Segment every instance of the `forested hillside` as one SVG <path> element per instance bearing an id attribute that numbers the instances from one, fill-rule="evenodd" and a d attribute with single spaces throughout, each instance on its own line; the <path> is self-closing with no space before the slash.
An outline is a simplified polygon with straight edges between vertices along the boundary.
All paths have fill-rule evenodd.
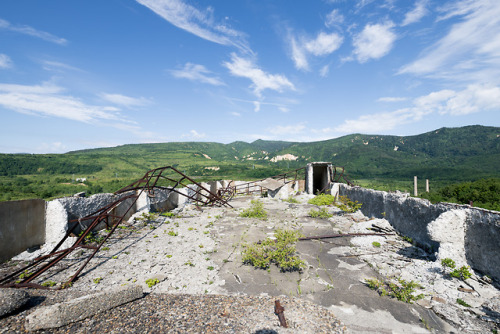
<path id="1" fill-rule="evenodd" d="M 170 165 L 198 180 L 221 179 L 255 179 L 275 175 L 285 171 L 301 167 L 312 161 L 328 161 L 338 166 L 344 166 L 350 178 L 361 185 L 387 190 L 411 190 L 413 176 L 431 180 L 431 189 L 440 188 L 453 183 L 474 181 L 485 178 L 500 178 L 500 127 L 469 126 L 460 128 L 444 128 L 414 136 L 390 136 L 355 134 L 329 140 L 305 143 L 259 140 L 249 143 L 239 141 L 228 144 L 204 142 L 181 142 L 146 144 L 131 144 L 114 147 L 75 151 L 64 154 L 0 154 L 0 199 L 4 200 L 37 197 L 47 198 L 70 194 L 80 191 L 94 192 L 101 191 L 115 191 L 121 186 L 140 178 L 147 170 Z M 286 155 L 293 160 L 282 160 Z"/>

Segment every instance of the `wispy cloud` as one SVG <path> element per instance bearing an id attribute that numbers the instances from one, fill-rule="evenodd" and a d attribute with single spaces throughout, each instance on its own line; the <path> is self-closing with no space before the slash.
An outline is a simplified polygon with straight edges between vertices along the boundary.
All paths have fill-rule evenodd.
<path id="1" fill-rule="evenodd" d="M 475 82 L 483 82 L 500 83 L 500 2 L 492 0 L 454 1 L 452 6 L 448 6 L 441 9 L 444 13 L 441 19 L 446 19 L 457 16 L 462 16 L 461 20 L 453 25 L 448 33 L 431 47 L 425 50 L 418 59 L 400 69 L 398 74 L 411 74 L 470 83 Z"/>
<path id="2" fill-rule="evenodd" d="M 320 32 L 316 37 L 311 39 L 305 37 L 297 38 L 291 34 L 289 34 L 289 41 L 291 49 L 291 56 L 296 68 L 302 70 L 309 70 L 308 55 L 321 56 L 329 55 L 338 49 L 343 44 L 343 37 L 336 33 L 330 33 Z"/>
<path id="3" fill-rule="evenodd" d="M 378 59 L 388 54 L 392 48 L 397 36 L 392 30 L 395 25 L 389 21 L 383 24 L 367 24 L 360 33 L 354 36 L 353 44 L 354 48 L 354 55 L 361 64 L 371 59 Z"/>
<path id="4" fill-rule="evenodd" d="M 140 107 L 145 106 L 151 104 L 151 101 L 148 99 L 143 97 L 137 98 L 127 96 L 119 94 L 115 94 L 103 93 L 99 95 L 103 99 L 116 105 L 122 106 L 128 108 Z"/>
<path id="5" fill-rule="evenodd" d="M 400 102 L 405 101 L 408 99 L 405 97 L 382 97 L 378 99 L 377 98 L 377 102 Z"/>
<path id="6" fill-rule="evenodd" d="M 327 77 L 329 72 L 330 65 L 328 64 L 324 66 L 320 69 L 320 73 L 319 71 L 321 77 Z"/>
<path id="7" fill-rule="evenodd" d="M 233 46 L 245 53 L 253 53 L 247 43 L 245 34 L 239 31 L 233 29 L 221 21 L 217 21 L 214 17 L 214 9 L 211 7 L 201 10 L 180 0 L 137 0 L 137 2 L 147 7 L 161 17 L 175 26 L 208 41 L 223 45 Z"/>
<path id="8" fill-rule="evenodd" d="M 58 44 L 63 45 L 67 44 L 67 40 L 63 38 L 58 37 L 47 32 L 41 31 L 26 25 L 13 25 L 9 22 L 0 18 L 0 29 L 3 29 L 23 34 L 39 38 L 44 40 L 50 42 Z"/>
<path id="9" fill-rule="evenodd" d="M 223 81 L 219 77 L 213 76 L 211 71 L 207 70 L 203 65 L 188 63 L 186 63 L 182 69 L 178 70 L 172 70 L 168 71 L 175 77 L 178 78 L 182 78 L 194 81 L 196 82 L 205 83 L 216 86 L 225 85 Z"/>
<path id="10" fill-rule="evenodd" d="M 421 20 L 428 12 L 427 6 L 428 4 L 428 0 L 420 0 L 416 1 L 414 9 L 407 13 L 406 14 L 401 26 L 406 26 L 410 24 L 415 23 Z"/>
<path id="11" fill-rule="evenodd" d="M 245 103 L 252 104 L 254 108 L 254 111 L 257 112 L 261 110 L 262 106 L 270 106 L 277 107 L 278 110 L 282 112 L 290 112 L 289 105 L 295 104 L 298 102 L 291 100 L 287 101 L 286 103 L 268 102 L 261 101 L 249 100 L 234 98 L 226 98 L 230 101 L 244 102 Z"/>
<path id="12" fill-rule="evenodd" d="M 285 126 L 279 125 L 268 129 L 269 133 L 280 136 L 287 135 L 291 135 L 298 134 L 305 130 L 306 126 L 305 125 L 301 123 L 302 124 L 288 125 Z"/>
<path id="13" fill-rule="evenodd" d="M 394 111 L 363 115 L 356 119 L 347 120 L 342 124 L 333 130 L 344 133 L 361 132 L 379 132 L 391 130 L 401 125 L 420 121 L 424 116 L 436 113 L 442 115 L 459 116 L 483 111 L 500 110 L 500 87 L 483 85 L 470 85 L 465 89 L 458 91 L 447 89 L 434 92 L 414 99 L 411 107 L 399 109 Z"/>
<path id="14" fill-rule="evenodd" d="M 4 54 L 0 54 L 0 69 L 7 69 L 12 67 L 13 65 L 12 61 L 11 61 L 10 57 Z"/>
<path id="15" fill-rule="evenodd" d="M 206 135 L 205 133 L 200 133 L 197 131 L 193 129 L 189 131 L 190 132 L 181 136 L 182 138 L 186 138 L 194 140 L 198 140 L 203 138 L 207 136 Z"/>
<path id="16" fill-rule="evenodd" d="M 265 72 L 256 66 L 252 60 L 240 57 L 233 52 L 231 55 L 231 61 L 225 62 L 222 64 L 228 68 L 231 74 L 235 76 L 247 78 L 252 81 L 252 86 L 255 96 L 261 97 L 262 91 L 268 89 L 281 92 L 285 89 L 295 90 L 294 86 L 284 75 L 276 74 L 270 74 Z"/>
<path id="17" fill-rule="evenodd" d="M 325 19 L 325 26 L 329 28 L 332 27 L 341 25 L 344 21 L 344 17 L 340 12 L 338 9 L 334 9 L 329 13 L 328 14 Z"/>
<path id="18" fill-rule="evenodd" d="M 76 67 L 69 65 L 65 63 L 55 61 L 43 60 L 41 63 L 44 70 L 60 72 L 69 70 L 71 71 L 75 71 L 82 72 L 84 71 Z"/>
<path id="19" fill-rule="evenodd" d="M 93 123 L 101 121 L 112 121 L 120 123 L 127 123 L 119 113 L 117 108 L 110 106 L 89 105 L 81 100 L 70 95 L 64 95 L 63 88 L 49 83 L 45 83 L 41 85 L 35 85 L 31 86 L 27 85 L 5 84 L 0 83 L 0 105 L 8 109 L 18 112 L 35 115 L 50 117 L 58 117 L 86 123 Z"/>

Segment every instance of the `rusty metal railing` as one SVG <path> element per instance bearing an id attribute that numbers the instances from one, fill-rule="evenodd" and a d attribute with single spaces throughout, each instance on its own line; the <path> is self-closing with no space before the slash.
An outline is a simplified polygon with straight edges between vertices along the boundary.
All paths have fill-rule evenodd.
<path id="1" fill-rule="evenodd" d="M 67 223 L 73 224 L 62 239 L 51 252 L 35 259 L 27 265 L 0 279 L 0 288 L 25 288 L 30 287 L 34 288 L 47 289 L 52 288 L 33 282 L 55 266 L 77 249 L 92 249 L 86 260 L 74 274 L 57 288 L 69 287 L 78 278 L 82 271 L 103 245 L 115 231 L 135 205 L 139 197 L 145 191 L 149 197 L 154 197 L 156 190 L 161 189 L 177 193 L 188 198 L 197 204 L 213 206 L 222 206 L 233 207 L 228 203 L 228 199 L 212 192 L 203 186 L 171 166 L 149 170 L 142 178 L 114 193 L 118 195 L 124 195 L 115 201 L 82 218 L 71 220 Z M 109 227 L 103 238 L 94 245 L 86 241 L 103 222 Z M 77 226 L 82 227 L 82 232 L 71 247 L 59 250 L 68 238 L 73 235 Z M 187 194 L 175 189 L 181 185 L 189 188 Z M 125 209 L 122 214 L 116 214 L 119 205 L 124 205 Z M 192 184 L 185 184 L 187 179 Z M 167 186 L 169 182 L 174 186 Z"/>

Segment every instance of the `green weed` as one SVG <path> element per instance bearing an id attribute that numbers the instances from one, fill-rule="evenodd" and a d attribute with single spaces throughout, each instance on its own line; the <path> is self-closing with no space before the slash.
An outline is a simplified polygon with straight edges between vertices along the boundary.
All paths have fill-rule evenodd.
<path id="1" fill-rule="evenodd" d="M 375 241 L 373 243 L 372 241 L 372 246 L 377 248 L 381 247 L 381 244 L 379 242 Z"/>
<path id="2" fill-rule="evenodd" d="M 313 218 L 320 218 L 324 219 L 331 218 L 333 215 L 327 212 L 329 211 L 326 208 L 322 208 L 318 210 L 311 209 L 308 213 L 309 216 Z"/>
<path id="3" fill-rule="evenodd" d="M 455 261 L 449 258 L 444 258 L 446 259 L 442 259 L 441 262 L 442 267 L 447 267 L 453 269 L 456 267 Z"/>
<path id="4" fill-rule="evenodd" d="M 263 219 L 263 220 L 267 219 L 268 214 L 267 213 L 264 209 L 263 207 L 263 203 L 261 201 L 257 200 L 252 200 L 251 203 L 251 207 L 242 211 L 240 214 L 240 217 L 253 218 Z"/>
<path id="5" fill-rule="evenodd" d="M 327 205 L 333 205 L 335 202 L 335 196 L 334 196 L 327 194 L 320 194 L 316 196 L 308 201 L 309 204 L 318 205 L 318 206 Z"/>
<path id="6" fill-rule="evenodd" d="M 377 279 L 366 279 L 365 282 L 369 288 L 375 290 L 382 296 L 388 295 L 399 300 L 410 304 L 417 300 L 424 298 L 423 293 L 416 296 L 413 294 L 417 288 L 421 287 L 420 284 L 414 281 L 407 281 L 403 279 L 399 278 L 398 280 L 398 284 L 390 282 L 384 282 Z"/>
<path id="7" fill-rule="evenodd" d="M 471 278 L 472 275 L 470 271 L 468 270 L 471 269 L 467 266 L 462 266 L 462 267 L 458 269 L 454 269 L 450 274 L 451 277 L 457 278 L 463 280 L 465 280 Z"/>
<path id="8" fill-rule="evenodd" d="M 148 279 L 145 281 L 149 288 L 150 288 L 154 286 L 159 283 L 159 280 L 155 278 L 156 279 Z"/>
<path id="9" fill-rule="evenodd" d="M 460 305 L 466 307 L 470 307 L 472 306 L 466 303 L 466 302 L 459 298 L 457 298 L 456 302 Z"/>
<path id="10" fill-rule="evenodd" d="M 300 232 L 287 230 L 277 229 L 275 233 L 276 241 L 268 238 L 259 244 L 254 242 L 252 245 L 243 245 L 242 258 L 244 264 L 249 264 L 257 268 L 268 269 L 271 263 L 276 264 L 282 272 L 300 270 L 305 267 L 305 262 L 295 255 L 296 251 L 295 244 L 302 235 Z"/>

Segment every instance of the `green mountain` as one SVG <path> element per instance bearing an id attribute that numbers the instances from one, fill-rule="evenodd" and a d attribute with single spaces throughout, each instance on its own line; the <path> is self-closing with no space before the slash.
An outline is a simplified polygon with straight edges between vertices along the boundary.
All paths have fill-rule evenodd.
<path id="1" fill-rule="evenodd" d="M 328 161 L 337 166 L 344 166 L 350 178 L 366 186 L 377 186 L 384 185 L 389 189 L 410 187 L 414 175 L 442 185 L 491 177 L 500 178 L 500 128 L 475 125 L 458 128 L 444 128 L 414 136 L 391 136 L 354 134 L 329 140 L 306 143 L 258 140 L 248 143 L 239 141 L 227 144 L 204 142 L 181 142 L 125 145 L 114 147 L 83 150 L 59 154 L 0 154 L 0 199 L 15 199 L 29 197 L 47 197 L 89 189 L 91 184 L 93 191 L 113 191 L 126 184 L 141 177 L 147 170 L 164 166 L 173 166 L 188 175 L 200 180 L 209 179 L 256 179 L 274 175 L 303 166 L 312 161 Z M 78 184 L 76 178 L 87 178 L 86 184 Z M 294 160 L 280 160 L 286 155 L 292 155 Z"/>

